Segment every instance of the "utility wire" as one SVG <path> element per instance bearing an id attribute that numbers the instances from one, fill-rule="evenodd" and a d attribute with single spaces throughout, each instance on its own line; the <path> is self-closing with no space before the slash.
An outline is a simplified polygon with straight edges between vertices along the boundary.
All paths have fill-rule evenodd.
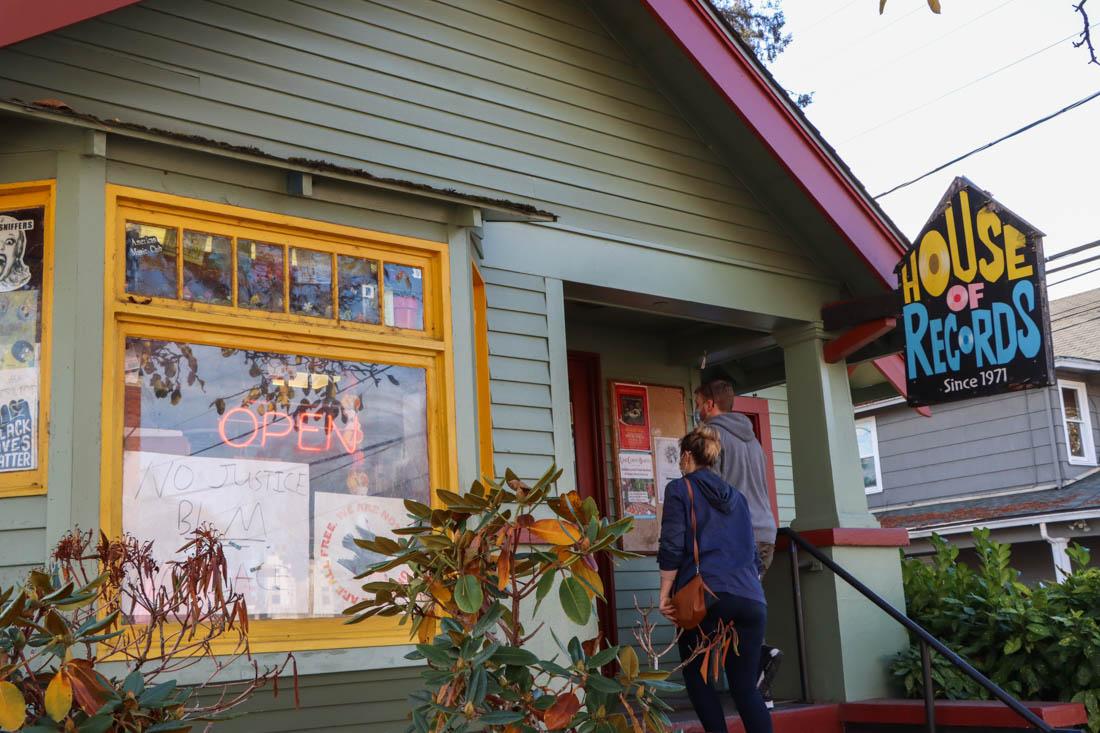
<path id="1" fill-rule="evenodd" d="M 840 8 L 818 18 L 799 31 L 799 33 L 805 33 L 825 23 L 861 0 L 851 0 Z"/>
<path id="2" fill-rule="evenodd" d="M 1097 91 L 1057 111 L 1030 123 L 1010 133 L 961 155 L 926 172 L 914 178 L 897 185 L 892 188 L 873 197 L 877 200 L 916 183 L 978 153 L 982 152 L 1023 133 L 1099 97 L 1100 91 Z"/>
<path id="3" fill-rule="evenodd" d="M 1048 262 L 1078 253 L 1094 247 L 1100 245 L 1100 240 L 1097 240 L 1051 255 L 1045 258 L 1045 261 Z"/>
<path id="4" fill-rule="evenodd" d="M 856 140 L 943 100 L 974 85 L 987 80 L 1004 71 L 1054 48 L 1080 35 L 1078 31 L 1059 40 L 974 79 L 962 85 L 942 94 L 919 105 L 902 112 L 839 142 L 840 146 Z M 1100 26 L 1100 21 L 1090 25 L 1090 29 Z"/>
<path id="5" fill-rule="evenodd" d="M 1086 320 L 1052 329 L 1052 333 L 1070 328 L 1094 321 L 1100 320 L 1100 316 L 1095 316 Z"/>
<path id="6" fill-rule="evenodd" d="M 1060 280 L 1055 283 L 1048 284 L 1048 287 L 1054 287 L 1087 275 L 1100 272 L 1100 267 L 1096 267 Z"/>
<path id="7" fill-rule="evenodd" d="M 1080 266 L 1080 265 L 1095 261 L 1100 259 L 1100 255 L 1094 255 L 1075 262 L 1065 264 L 1046 270 L 1048 276 L 1055 273 Z"/>

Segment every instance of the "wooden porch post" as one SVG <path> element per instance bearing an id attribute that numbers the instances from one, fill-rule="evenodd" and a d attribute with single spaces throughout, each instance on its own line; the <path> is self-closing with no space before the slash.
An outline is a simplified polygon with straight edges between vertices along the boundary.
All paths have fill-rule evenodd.
<path id="1" fill-rule="evenodd" d="M 775 335 L 784 350 L 796 513 L 791 526 L 823 549 L 825 553 L 897 608 L 905 609 L 900 569 L 898 531 L 881 529 L 868 509 L 858 451 L 846 364 L 827 364 L 824 354 L 826 335 L 819 324 L 806 324 Z M 812 566 L 803 568 L 800 575 L 807 634 L 808 671 L 813 699 L 820 701 L 855 701 L 891 695 L 889 663 L 908 643 L 904 629 L 830 572 Z M 770 603 L 769 637 L 789 648 L 791 661 L 797 660 L 793 640 L 783 632 L 792 611 L 782 606 L 793 602 L 782 586 L 791 582 L 788 562 L 776 562 L 766 580 Z"/>
<path id="2" fill-rule="evenodd" d="M 818 324 L 808 324 L 777 334 L 777 339 L 784 350 L 788 392 L 793 473 L 796 490 L 796 518 L 792 526 L 796 529 L 810 529 L 852 527 L 879 527 L 878 523 L 868 510 L 858 453 L 853 412 L 846 363 L 829 364 L 824 357 L 825 334 Z"/>

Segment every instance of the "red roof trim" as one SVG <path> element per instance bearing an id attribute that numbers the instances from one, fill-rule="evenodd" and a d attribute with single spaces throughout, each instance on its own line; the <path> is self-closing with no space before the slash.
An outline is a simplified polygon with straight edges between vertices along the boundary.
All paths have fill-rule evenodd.
<path id="1" fill-rule="evenodd" d="M 896 288 L 895 266 L 906 248 L 888 225 L 778 94 L 772 85 L 736 45 L 704 5 L 704 0 L 641 0 L 724 97 L 729 105 L 750 127 L 851 245 L 853 249 L 887 287 Z"/>
<path id="2" fill-rule="evenodd" d="M 65 0 L 61 2 L 52 2 L 40 0 L 4 0 L 4 22 L 0 24 L 0 48 L 71 25 L 78 22 L 133 4 L 139 0 Z"/>
<path id="3" fill-rule="evenodd" d="M 904 547 L 910 544 L 908 529 L 902 528 L 884 528 L 829 528 L 806 530 L 800 530 L 799 534 L 807 541 L 819 548 L 838 547 Z M 781 535 L 776 541 L 776 550 L 784 551 L 790 544 L 789 538 Z"/>

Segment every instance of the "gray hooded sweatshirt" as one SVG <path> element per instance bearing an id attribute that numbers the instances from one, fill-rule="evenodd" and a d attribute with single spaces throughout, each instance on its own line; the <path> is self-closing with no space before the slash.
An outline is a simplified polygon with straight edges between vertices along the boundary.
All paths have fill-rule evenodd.
<path id="1" fill-rule="evenodd" d="M 748 502 L 755 541 L 774 545 L 776 538 L 776 523 L 772 510 L 768 486 L 765 454 L 755 435 L 750 420 L 744 415 L 737 413 L 723 413 L 707 420 L 706 424 L 717 430 L 722 447 L 721 455 L 715 469 L 725 481 L 744 495 Z"/>

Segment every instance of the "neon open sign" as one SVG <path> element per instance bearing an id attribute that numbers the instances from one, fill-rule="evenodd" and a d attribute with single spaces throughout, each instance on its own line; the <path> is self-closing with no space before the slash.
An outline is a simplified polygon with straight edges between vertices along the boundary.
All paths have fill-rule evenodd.
<path id="1" fill-rule="evenodd" d="M 218 430 L 223 444 L 234 448 L 265 447 L 269 445 L 288 446 L 307 452 L 325 452 L 342 448 L 348 455 L 357 452 L 363 439 L 363 432 L 356 418 L 343 427 L 337 426 L 331 414 L 307 411 L 300 412 L 293 415 L 281 411 L 268 409 L 261 414 L 248 407 L 234 407 L 226 411 L 219 421 Z"/>

